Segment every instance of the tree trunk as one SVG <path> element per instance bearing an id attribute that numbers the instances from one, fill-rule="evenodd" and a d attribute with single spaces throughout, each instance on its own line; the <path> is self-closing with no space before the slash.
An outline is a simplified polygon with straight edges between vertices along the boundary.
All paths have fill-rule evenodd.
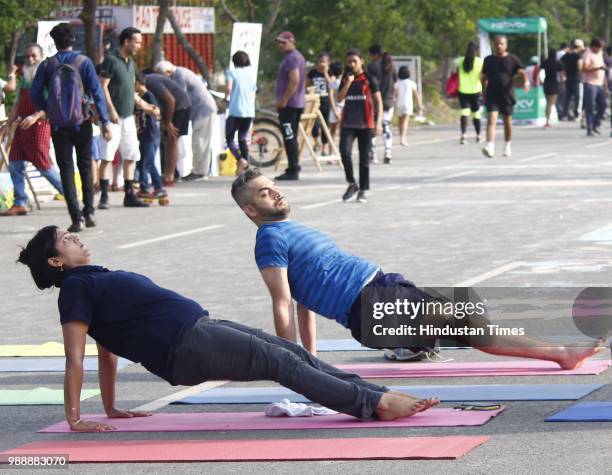
<path id="1" fill-rule="evenodd" d="M 151 68 L 154 68 L 156 64 L 162 60 L 163 52 L 163 35 L 164 27 L 169 11 L 169 0 L 159 0 L 159 10 L 156 27 L 153 39 L 151 62 Z"/>
<path id="2" fill-rule="evenodd" d="M 253 22 L 254 20 L 254 8 L 253 1 L 251 0 L 247 0 L 247 4 L 248 20 L 249 22 Z"/>
<path id="3" fill-rule="evenodd" d="M 23 31 L 17 30 L 12 32 L 11 37 L 11 41 L 8 59 L 7 66 L 7 72 L 15 62 L 19 41 L 22 35 Z"/>
<path id="4" fill-rule="evenodd" d="M 176 35 L 179 42 L 191 59 L 195 62 L 203 77 L 208 83 L 209 77 L 209 71 L 203 59 L 190 43 L 181 29 L 172 11 L 168 10 L 167 17 Z"/>
<path id="5" fill-rule="evenodd" d="M 603 16 L 603 22 L 604 22 L 603 26 L 604 42 L 608 47 L 610 43 L 610 5 L 609 0 L 602 0 L 602 6 L 604 15 Z"/>
<path id="6" fill-rule="evenodd" d="M 590 29 L 590 11 L 589 0 L 584 0 L 583 21 L 583 30 L 585 33 L 589 33 Z"/>
<path id="7" fill-rule="evenodd" d="M 79 16 L 79 17 L 83 22 L 85 33 L 85 43 L 86 55 L 90 57 L 94 64 L 98 64 L 98 48 L 96 42 L 96 16 L 97 0 L 83 0 L 83 8 Z"/>
<path id="8" fill-rule="evenodd" d="M 279 13 L 280 9 L 282 5 L 282 0 L 275 0 L 269 17 L 263 29 L 263 35 L 266 36 L 271 33 Z"/>

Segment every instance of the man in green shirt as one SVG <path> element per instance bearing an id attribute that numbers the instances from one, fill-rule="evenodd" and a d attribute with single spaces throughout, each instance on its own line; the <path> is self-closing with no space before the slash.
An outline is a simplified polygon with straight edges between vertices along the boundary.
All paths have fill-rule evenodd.
<path id="1" fill-rule="evenodd" d="M 140 31 L 132 27 L 127 27 L 121 32 L 119 40 L 119 48 L 105 59 L 101 66 L 101 84 L 104 91 L 109 112 L 110 124 L 113 136 L 112 140 L 101 142 L 101 150 L 100 181 L 101 195 L 99 209 L 108 209 L 108 198 L 109 176 L 112 162 L 118 149 L 123 161 L 123 170 L 125 187 L 124 206 L 129 207 L 143 207 L 148 205 L 138 198 L 133 191 L 133 184 L 135 164 L 140 158 L 139 146 L 134 111 L 135 105 L 147 112 L 152 114 L 156 113 L 156 107 L 148 104 L 135 95 L 135 73 L 136 67 L 132 57 L 141 49 L 142 39 Z"/>

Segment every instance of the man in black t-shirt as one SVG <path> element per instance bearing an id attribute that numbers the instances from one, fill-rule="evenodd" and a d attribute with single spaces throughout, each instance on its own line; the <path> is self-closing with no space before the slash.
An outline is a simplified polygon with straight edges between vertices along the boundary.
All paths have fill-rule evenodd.
<path id="1" fill-rule="evenodd" d="M 307 73 L 307 86 L 314 86 L 314 92 L 320 96 L 320 111 L 327 126 L 330 113 L 329 86 L 331 79 L 328 72 L 329 70 L 330 57 L 326 52 L 318 56 L 316 66 Z M 328 144 L 328 138 L 326 134 L 321 132 L 321 125 L 318 120 L 313 127 L 312 131 L 312 135 L 316 140 L 321 135 L 322 151 L 323 155 L 327 152 L 326 147 Z M 329 151 L 331 154 L 331 147 Z"/>
<path id="2" fill-rule="evenodd" d="M 565 73 L 565 93 L 562 113 L 560 119 L 574 120 L 578 115 L 579 91 L 579 86 L 581 81 L 580 74 L 580 69 L 581 51 L 579 50 L 580 44 L 575 41 L 572 45 L 570 51 L 563 56 L 561 60 L 564 65 Z M 573 98 L 572 115 L 569 115 L 569 109 Z"/>
<path id="3" fill-rule="evenodd" d="M 494 153 L 494 140 L 495 130 L 498 114 L 503 115 L 505 144 L 503 157 L 511 157 L 512 115 L 515 102 L 513 80 L 518 73 L 523 76 L 523 86 L 526 93 L 529 89 L 529 82 L 520 60 L 514 55 L 507 52 L 507 38 L 503 35 L 499 35 L 494 38 L 495 54 L 487 56 L 484 61 L 481 78 L 485 95 L 485 103 L 488 115 L 487 124 L 487 143 L 482 151 L 485 156 L 493 159 Z"/>

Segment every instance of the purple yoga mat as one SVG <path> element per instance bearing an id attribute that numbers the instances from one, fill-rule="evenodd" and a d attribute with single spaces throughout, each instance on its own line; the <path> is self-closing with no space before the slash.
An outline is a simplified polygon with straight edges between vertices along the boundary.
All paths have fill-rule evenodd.
<path id="1" fill-rule="evenodd" d="M 354 429 L 400 427 L 439 427 L 462 426 L 481 426 L 505 409 L 501 409 L 492 411 L 466 411 L 449 408 L 434 408 L 404 419 L 387 422 L 375 421 L 363 422 L 350 416 L 341 414 L 309 417 L 268 417 L 262 412 L 222 413 L 157 413 L 150 417 L 119 419 L 110 419 L 102 415 L 82 415 L 81 419 L 101 422 L 115 426 L 118 432 L 169 432 L 250 430 L 325 429 Z M 39 431 L 41 433 L 71 432 L 66 422 L 62 421 Z"/>
<path id="2" fill-rule="evenodd" d="M 476 362 L 420 363 L 422 362 L 407 363 L 383 362 L 380 363 L 339 365 L 338 368 L 348 372 L 357 374 L 364 378 L 412 378 L 435 377 L 466 377 L 489 376 L 536 376 L 593 375 L 601 373 L 611 365 L 611 360 L 588 360 L 579 368 L 572 370 L 562 370 L 556 363 L 536 360 L 515 360 L 513 361 Z"/>

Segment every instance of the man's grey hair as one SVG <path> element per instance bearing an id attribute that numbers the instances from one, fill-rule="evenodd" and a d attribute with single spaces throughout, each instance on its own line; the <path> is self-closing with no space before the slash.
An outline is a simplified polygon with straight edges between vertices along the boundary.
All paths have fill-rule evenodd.
<path id="1" fill-rule="evenodd" d="M 258 168 L 249 168 L 237 177 L 232 183 L 231 192 L 233 198 L 241 209 L 246 205 L 250 203 L 251 196 L 248 184 L 253 180 L 263 175 Z"/>
<path id="2" fill-rule="evenodd" d="M 161 61 L 155 65 L 155 71 L 160 74 L 165 74 L 168 72 L 172 72 L 175 70 L 175 66 L 169 61 Z"/>

